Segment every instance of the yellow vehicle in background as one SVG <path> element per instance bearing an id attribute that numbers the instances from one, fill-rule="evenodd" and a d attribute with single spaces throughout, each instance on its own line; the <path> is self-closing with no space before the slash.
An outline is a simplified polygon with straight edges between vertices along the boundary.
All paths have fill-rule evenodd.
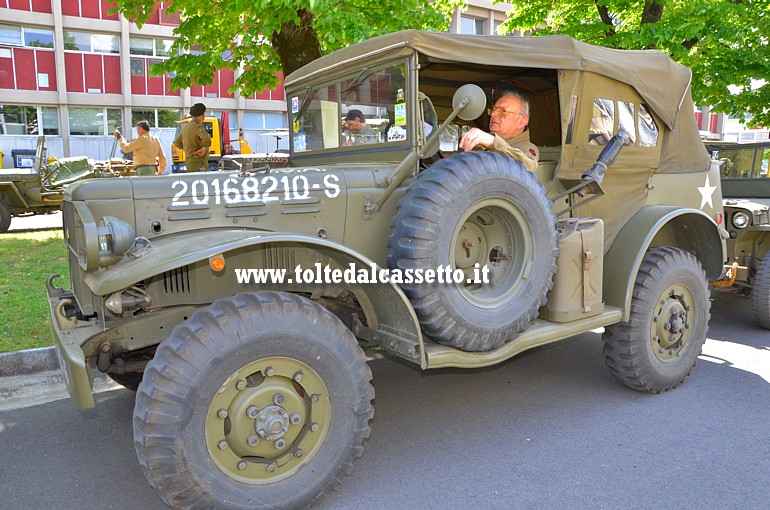
<path id="1" fill-rule="evenodd" d="M 227 112 L 223 112 L 222 118 L 218 119 L 214 117 L 206 117 L 203 123 L 204 127 L 211 138 L 212 143 L 210 149 L 208 160 L 208 167 L 209 171 L 215 171 L 219 169 L 219 162 L 223 155 L 237 154 L 230 142 L 229 129 L 229 121 Z M 186 172 L 185 163 L 186 156 L 184 151 L 172 144 L 171 149 L 172 169 L 172 173 L 182 173 Z M 251 154 L 252 150 L 243 136 L 242 130 L 240 130 L 237 142 L 239 143 L 240 154 Z M 182 128 L 190 121 L 191 117 L 187 117 L 177 123 L 177 129 L 175 135 L 175 140 L 181 132 Z"/>

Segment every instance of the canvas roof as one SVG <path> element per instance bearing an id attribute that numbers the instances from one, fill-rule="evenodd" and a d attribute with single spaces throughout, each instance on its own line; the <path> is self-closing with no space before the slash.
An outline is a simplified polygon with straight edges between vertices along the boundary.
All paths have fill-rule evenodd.
<path id="1" fill-rule="evenodd" d="M 415 50 L 426 56 L 440 60 L 498 66 L 509 66 L 584 71 L 600 74 L 632 86 L 670 129 L 674 126 L 678 113 L 688 92 L 691 79 L 691 70 L 675 62 L 665 53 L 655 50 L 619 50 L 604 48 L 581 42 L 564 35 L 533 37 L 518 37 L 466 35 L 407 30 L 376 37 L 342 49 L 318 59 L 286 77 L 286 86 L 290 87 L 318 74 L 325 69 L 333 67 L 337 70 L 359 67 L 363 61 L 407 54 Z"/>

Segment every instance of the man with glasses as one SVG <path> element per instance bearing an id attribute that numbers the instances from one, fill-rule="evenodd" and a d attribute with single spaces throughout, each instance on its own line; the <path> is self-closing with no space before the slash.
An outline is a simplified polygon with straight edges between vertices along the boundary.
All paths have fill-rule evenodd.
<path id="1" fill-rule="evenodd" d="M 467 151 L 473 150 L 480 147 L 507 155 L 522 163 L 530 171 L 536 171 L 539 155 L 538 147 L 531 143 L 527 127 L 529 119 L 529 101 L 521 94 L 512 90 L 502 91 L 493 108 L 487 110 L 490 116 L 489 127 L 489 133 L 477 128 L 470 129 L 463 137 L 460 142 L 460 148 Z"/>

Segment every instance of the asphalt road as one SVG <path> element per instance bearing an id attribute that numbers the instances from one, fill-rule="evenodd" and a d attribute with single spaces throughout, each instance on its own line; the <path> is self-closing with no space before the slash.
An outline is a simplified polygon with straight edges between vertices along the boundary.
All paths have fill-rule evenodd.
<path id="1" fill-rule="evenodd" d="M 522 355 L 496 367 L 471 371 L 445 370 L 424 372 L 391 360 L 372 361 L 376 399 L 371 438 L 351 477 L 317 509 L 635 509 L 767 509 L 770 495 L 770 333 L 753 326 L 746 299 L 718 296 L 714 304 L 711 330 L 703 354 L 689 379 L 680 388 L 662 395 L 639 394 L 614 381 L 603 364 L 600 336 L 592 333 Z M 144 479 L 133 452 L 131 424 L 133 394 L 123 389 L 98 393 L 97 410 L 81 414 L 67 399 L 0 413 L 0 509 L 165 509 Z"/>

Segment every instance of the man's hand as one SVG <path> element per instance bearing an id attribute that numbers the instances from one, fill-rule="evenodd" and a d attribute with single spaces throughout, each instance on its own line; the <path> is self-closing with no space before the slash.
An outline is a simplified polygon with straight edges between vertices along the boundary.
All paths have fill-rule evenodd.
<path id="1" fill-rule="evenodd" d="M 202 157 L 208 154 L 209 152 L 209 148 L 205 147 L 203 147 L 194 152 L 195 155 L 199 157 Z"/>
<path id="2" fill-rule="evenodd" d="M 122 138 L 122 136 L 119 130 L 115 129 L 114 132 L 114 136 L 117 138 Z"/>
<path id="3" fill-rule="evenodd" d="M 494 146 L 495 136 L 480 129 L 476 128 L 472 128 L 464 135 L 460 142 L 460 148 L 466 151 L 470 151 L 478 147 L 492 148 Z"/>

